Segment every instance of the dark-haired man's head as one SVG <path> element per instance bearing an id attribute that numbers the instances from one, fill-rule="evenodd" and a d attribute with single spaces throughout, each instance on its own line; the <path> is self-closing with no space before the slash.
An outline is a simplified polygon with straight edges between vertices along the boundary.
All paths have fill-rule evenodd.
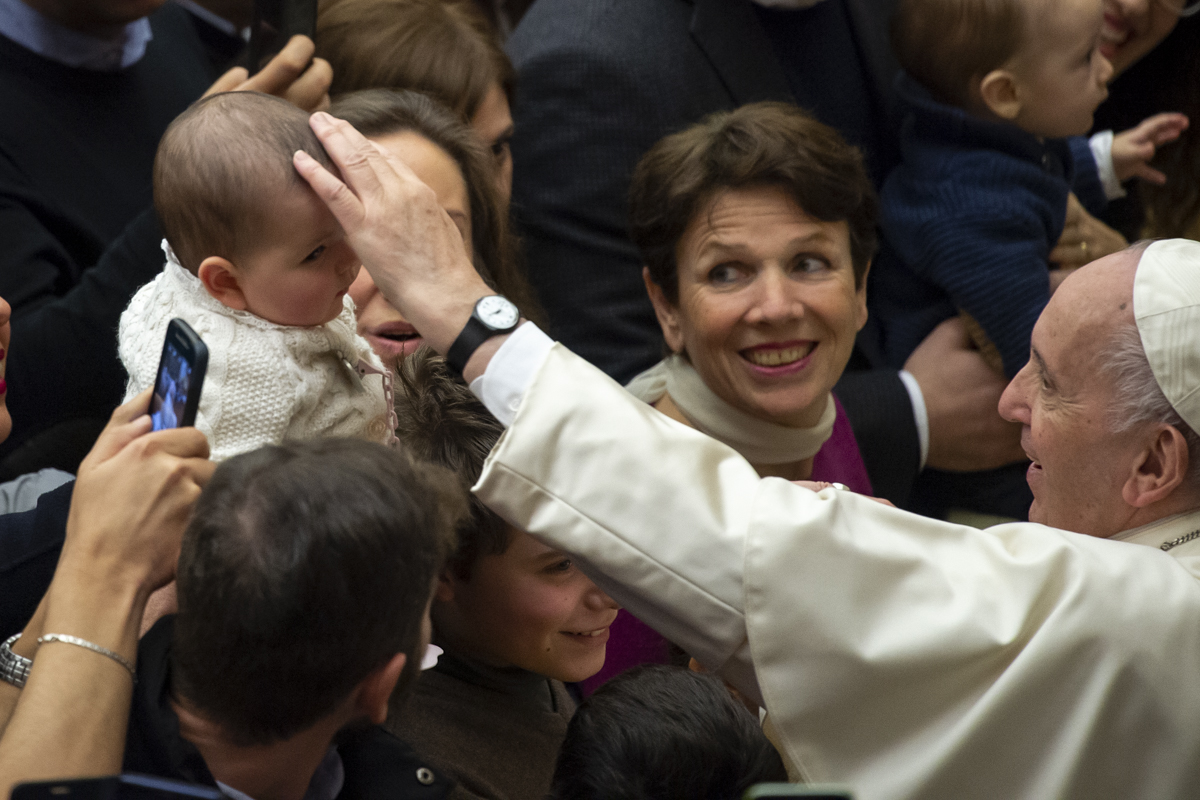
<path id="1" fill-rule="evenodd" d="M 332 172 L 337 170 L 309 126 L 307 114 L 280 98 L 252 92 L 230 92 L 205 98 L 193 105 L 171 124 L 160 143 L 154 166 L 154 204 L 166 237 L 181 266 L 199 278 L 210 295 L 230 308 L 247 311 L 276 324 L 303 326 L 324 324 L 342 313 L 344 295 L 357 274 L 359 263 L 334 216 L 293 168 L 293 154 L 303 150 Z"/>
<path id="2" fill-rule="evenodd" d="M 564 681 L 580 681 L 595 674 L 603 666 L 609 629 L 617 613 L 617 605 L 576 566 L 570 556 L 509 525 L 472 497 L 471 513 L 458 528 L 459 546 L 437 583 L 432 611 L 436 641 L 449 652 L 475 658 L 497 666 L 514 666 Z M 464 384 L 449 373 L 443 359 L 425 347 L 402 361 L 396 396 L 397 436 L 413 454 L 452 470 L 462 486 L 469 487 L 479 478 L 485 459 L 504 429 Z"/>
<path id="3" fill-rule="evenodd" d="M 1091 128 L 1094 109 L 1105 99 L 1113 68 L 1100 51 L 1100 35 L 1103 22 L 1102 0 L 901 0 L 892 22 L 892 46 L 902 67 L 938 100 L 979 116 L 1007 121 L 1034 135 L 1048 137 L 1081 135 Z"/>
<path id="4" fill-rule="evenodd" d="M 443 469 L 416 462 L 402 452 L 358 440 L 331 439 L 267 447 L 223 461 L 200 497 L 183 543 L 177 574 L 178 608 L 172 654 L 172 690 L 191 710 L 220 727 L 228 740 L 244 746 L 286 740 L 334 714 L 382 722 L 393 685 L 416 676 L 428 638 L 428 607 L 434 581 L 453 545 L 453 531 L 466 505 L 456 480 Z M 348 708 L 368 681 L 371 708 Z"/>
<path id="5" fill-rule="evenodd" d="M 556 800 L 737 800 L 752 784 L 787 780 L 786 768 L 753 715 L 730 695 L 721 682 L 711 675 L 660 665 L 646 665 L 629 670 L 607 682 L 580 705 L 572 719 L 558 757 L 550 795 Z"/>

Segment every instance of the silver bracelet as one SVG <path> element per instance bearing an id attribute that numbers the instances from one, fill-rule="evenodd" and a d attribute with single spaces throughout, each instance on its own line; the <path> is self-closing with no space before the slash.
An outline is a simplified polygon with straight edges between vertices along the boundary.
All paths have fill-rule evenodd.
<path id="1" fill-rule="evenodd" d="M 112 659 L 124 667 L 130 674 L 135 685 L 137 682 L 136 669 L 133 663 L 120 654 L 81 638 L 69 635 L 49 633 L 38 638 L 39 645 L 54 642 L 67 643 L 88 649 Z"/>
<path id="2" fill-rule="evenodd" d="M 0 679 L 18 688 L 24 688 L 32 665 L 32 660 L 13 652 L 11 647 L 21 636 L 21 632 L 11 636 L 0 645 Z"/>

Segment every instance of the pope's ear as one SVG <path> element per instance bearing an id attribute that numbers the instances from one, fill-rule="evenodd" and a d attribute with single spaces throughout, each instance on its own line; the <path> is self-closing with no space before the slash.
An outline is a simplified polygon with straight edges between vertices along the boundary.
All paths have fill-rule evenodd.
<path id="1" fill-rule="evenodd" d="M 210 256 L 202 261 L 197 271 L 197 276 L 211 296 L 227 307 L 237 310 L 247 310 L 247 304 L 239 279 L 241 274 L 237 267 L 224 257 Z"/>
<path id="2" fill-rule="evenodd" d="M 1001 119 L 1011 121 L 1016 119 L 1020 113 L 1022 108 L 1016 78 L 1011 72 L 1001 69 L 996 69 L 984 76 L 979 87 L 980 98 L 985 107 Z"/>
<path id="3" fill-rule="evenodd" d="M 1168 498 L 1187 480 L 1189 468 L 1189 451 L 1186 438 L 1176 427 L 1165 423 L 1160 425 L 1155 436 L 1140 454 L 1122 490 L 1122 497 L 1128 505 L 1138 508 L 1143 508 Z"/>
<path id="4" fill-rule="evenodd" d="M 643 267 L 643 279 L 667 345 L 673 353 L 679 353 L 683 351 L 684 345 L 678 309 L 668 301 L 661 287 L 652 279 L 648 267 Z"/>

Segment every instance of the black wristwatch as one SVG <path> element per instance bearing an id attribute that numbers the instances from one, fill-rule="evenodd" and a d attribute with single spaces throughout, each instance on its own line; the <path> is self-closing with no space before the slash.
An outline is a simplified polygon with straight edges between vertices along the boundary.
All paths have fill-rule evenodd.
<path id="1" fill-rule="evenodd" d="M 499 294 L 480 298 L 476 303 L 471 317 L 462 331 L 454 341 L 446 355 L 446 363 L 452 371 L 461 376 L 469 359 L 482 344 L 492 337 L 510 332 L 516 328 L 520 320 L 520 312 L 514 304 Z"/>

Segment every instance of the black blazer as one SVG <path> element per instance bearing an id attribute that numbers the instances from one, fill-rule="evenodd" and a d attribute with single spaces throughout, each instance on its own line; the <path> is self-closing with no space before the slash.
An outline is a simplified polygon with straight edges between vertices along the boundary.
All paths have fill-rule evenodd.
<path id="1" fill-rule="evenodd" d="M 514 206 L 524 238 L 530 276 L 550 317 L 552 335 L 618 380 L 625 381 L 662 358 L 662 336 L 642 282 L 640 258 L 627 233 L 627 193 L 630 174 L 640 157 L 662 136 L 680 130 L 714 112 L 762 100 L 795 101 L 784 70 L 753 7 L 745 0 L 540 0 L 528 12 L 507 45 L 519 75 L 514 113 Z M 862 370 L 871 360 L 859 353 L 836 390 L 849 415 L 876 492 L 898 503 L 905 499 L 918 470 L 919 446 L 909 398 L 895 371 Z M 875 130 L 855 133 L 878 140 L 876 183 L 896 161 L 892 81 L 896 69 L 887 40 L 887 23 L 896 0 L 824 0 L 844 4 L 858 51 L 828 69 L 862 69 L 867 96 L 846 98 L 847 103 L 868 104 Z"/>

